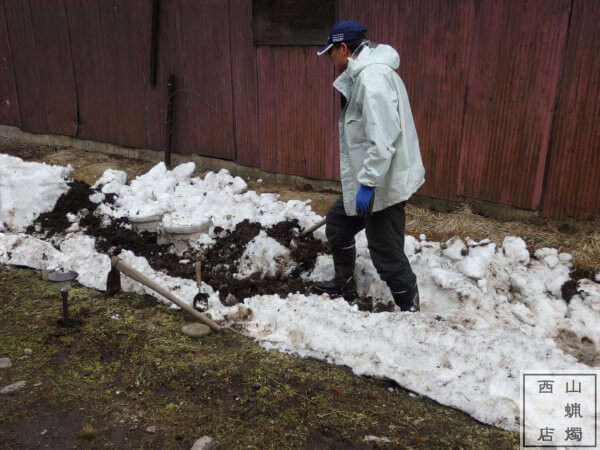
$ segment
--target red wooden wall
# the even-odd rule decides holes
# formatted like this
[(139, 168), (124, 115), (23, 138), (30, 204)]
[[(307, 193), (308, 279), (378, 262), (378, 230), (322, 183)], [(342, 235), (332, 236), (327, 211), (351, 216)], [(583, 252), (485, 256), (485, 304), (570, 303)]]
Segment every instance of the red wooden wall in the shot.
[(552, 217), (574, 217), (580, 219), (600, 219), (600, 39), (598, 39), (598, 28), (600, 21), (600, 2), (593, 0), (576, 0), (573, 5), (567, 49), (563, 66), (557, 107), (552, 134), (542, 207), (542, 215)]
[[(0, 123), (17, 126), (21, 126), (20, 116), (14, 71), (14, 63), (9, 41), (9, 37), (6, 19), (5, 9), (2, 7), (0, 9)], [(0, 3), (0, 7), (4, 4)]]
[(539, 205), (553, 110), (566, 37), (570, 0), (543, 0), (511, 1), (483, 0), (477, 4), (469, 70), (468, 91), (462, 137), (458, 194), (468, 197), (482, 199), (535, 210)]
[[(160, 0), (156, 86), (150, 84), (152, 0), (0, 0), (0, 123), (14, 125), (31, 132), (63, 134), (134, 147), (163, 150), (166, 143), (167, 75), (177, 75), (173, 144), (175, 153), (217, 157), (270, 171), (326, 179), (339, 179), (337, 120), (340, 98), (331, 85), (336, 75), (327, 57), (316, 57), (316, 47), (253, 46), (252, 0)], [(600, 1), (584, 0), (337, 0), (338, 16), (363, 22), (372, 40), (393, 45), (402, 56), (399, 72), (407, 87), (419, 135), (427, 179), (419, 194), (448, 199), (476, 198), (538, 211), (545, 216), (600, 220), (600, 202), (596, 199), (600, 186), (600, 66), (599, 57)]]
[(259, 47), (257, 58), (259, 92), (259, 144), (262, 168), (268, 171), (331, 179), (337, 175), (332, 155), (336, 149), (336, 132), (332, 120), (334, 116), (334, 96), (331, 88), (334, 78), (330, 60), (316, 57), (317, 47)]

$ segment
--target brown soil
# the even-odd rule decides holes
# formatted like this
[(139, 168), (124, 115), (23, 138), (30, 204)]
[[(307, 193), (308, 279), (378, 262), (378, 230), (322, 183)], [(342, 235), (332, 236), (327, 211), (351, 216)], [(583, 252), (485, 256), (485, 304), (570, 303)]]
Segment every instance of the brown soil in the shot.
[(50, 237), (58, 233), (64, 232), (71, 224), (67, 218), (67, 213), (76, 214), (83, 210), (87, 211), (86, 216), (94, 213), (98, 205), (90, 201), (89, 197), (94, 191), (84, 182), (77, 180), (73, 180), (68, 183), (70, 190), (60, 196), (52, 211), (40, 215), (33, 224), (28, 227), (26, 232), (31, 234), (38, 228), (40, 234), (46, 237)]

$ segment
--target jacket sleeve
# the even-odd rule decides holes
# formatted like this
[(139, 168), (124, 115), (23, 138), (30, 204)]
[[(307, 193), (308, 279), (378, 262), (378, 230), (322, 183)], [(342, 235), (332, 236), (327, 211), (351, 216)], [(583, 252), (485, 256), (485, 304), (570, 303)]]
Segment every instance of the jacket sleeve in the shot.
[(376, 73), (365, 83), (364, 90), (362, 118), (364, 122), (367, 148), (363, 163), (357, 178), (362, 185), (376, 187), (383, 183), (384, 178), (389, 169), (395, 150), (394, 144), (401, 132), (400, 121), (398, 111), (398, 99), (395, 90), (387, 79), (386, 74)]

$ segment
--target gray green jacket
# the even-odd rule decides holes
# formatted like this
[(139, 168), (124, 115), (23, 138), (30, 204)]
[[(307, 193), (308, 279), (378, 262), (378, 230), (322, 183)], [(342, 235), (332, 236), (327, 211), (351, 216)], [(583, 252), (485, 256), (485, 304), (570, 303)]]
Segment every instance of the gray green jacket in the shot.
[(421, 157), (418, 139), (406, 89), (396, 70), (399, 66), (399, 55), (391, 46), (380, 44), (371, 44), (361, 51), (356, 59), (349, 58), (347, 68), (334, 82), (334, 87), (346, 97), (347, 101), (339, 119), (340, 170), (345, 212), (349, 215), (356, 215), (356, 193), (361, 184), (375, 187), (373, 213), (408, 199), (424, 182), (424, 168)]

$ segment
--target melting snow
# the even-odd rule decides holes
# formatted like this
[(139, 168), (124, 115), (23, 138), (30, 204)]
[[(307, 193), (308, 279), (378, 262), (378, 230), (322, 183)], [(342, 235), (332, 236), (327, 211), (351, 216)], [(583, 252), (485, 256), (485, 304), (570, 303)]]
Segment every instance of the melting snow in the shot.
[[(236, 326), (266, 347), (350, 366), (355, 373), (389, 378), (414, 391), (463, 410), (481, 421), (514, 431), (519, 427), (519, 370), (585, 369), (589, 366), (578, 360), (598, 365), (600, 358), (600, 285), (591, 279), (577, 282), (577, 293), (568, 304), (562, 298), (561, 287), (569, 278), (571, 256), (546, 247), (530, 255), (521, 237), (506, 237), (499, 248), (488, 240), (477, 242), (456, 237), (446, 242), (428, 242), (424, 234), (417, 239), (407, 235), (405, 249), (420, 283), (422, 313), (366, 313), (340, 299), (314, 295), (290, 294), (286, 299), (273, 295), (247, 297), (242, 305), (225, 307), (211, 287), (203, 283), (200, 290), (209, 294), (209, 310), (216, 321), (234, 317), (243, 308), (250, 308), (252, 315)], [(213, 224), (209, 234), (196, 244), (205, 246), (213, 241), (216, 226), (231, 229), (245, 218), (269, 226), (283, 220), (298, 219), (303, 228), (320, 220), (305, 201), (280, 202), (275, 195), (248, 191), (245, 181), (224, 170), (200, 178), (191, 176), (195, 165), (187, 162), (170, 171), (161, 163), (126, 185), (126, 173), (108, 169), (96, 184), (103, 194), (117, 194), (115, 205), (101, 203), (98, 210), (111, 217), (162, 215), (163, 224), (189, 223), (210, 218)], [(0, 231), (0, 263), (50, 269), (57, 266), (78, 271), (81, 284), (104, 290), (111, 260), (95, 251), (93, 239), (78, 232), (66, 234), (58, 249), (31, 236), (7, 232), (22, 230), (42, 212), (51, 210), (59, 195), (65, 191), (69, 168), (24, 162), (17, 158), (0, 155)], [(246, 248), (237, 268), (237, 277), (290, 271), (293, 266), (288, 250), (262, 232)], [(357, 235), (357, 277), (360, 293), (388, 303), (392, 299), (371, 263), (364, 233)], [(193, 281), (170, 277), (152, 269), (145, 259), (124, 250), (119, 257), (190, 304), (198, 289)], [(320, 255), (313, 271), (302, 276), (310, 280), (332, 277), (331, 256)], [(123, 289), (157, 296), (138, 283), (123, 276)], [(103, 195), (94, 195), (94, 201), (103, 202)], [(323, 229), (314, 234), (324, 239)]]

